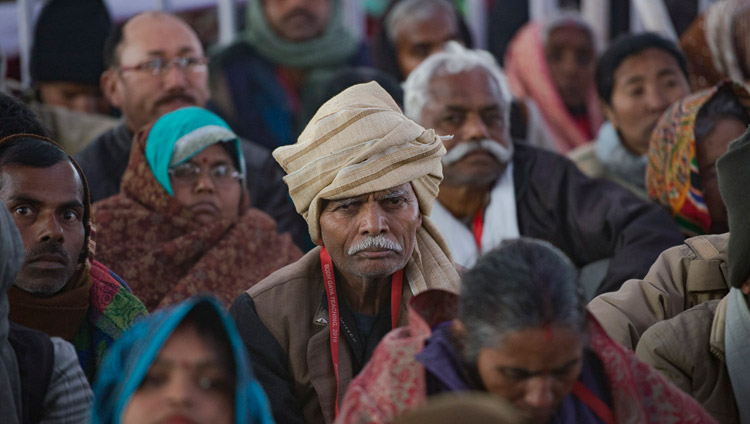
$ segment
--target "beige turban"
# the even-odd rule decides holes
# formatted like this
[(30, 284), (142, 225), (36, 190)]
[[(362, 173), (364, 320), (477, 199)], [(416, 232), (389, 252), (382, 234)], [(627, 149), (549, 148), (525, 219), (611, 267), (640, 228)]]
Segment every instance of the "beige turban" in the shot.
[(350, 87), (328, 101), (316, 113), (300, 136), (296, 144), (277, 148), (272, 154), (288, 174), (284, 178), (297, 211), (306, 219), (312, 240), (321, 244), (319, 218), (323, 199), (330, 200), (349, 198), (387, 189), (411, 182), (423, 217), (423, 224), (417, 235), (416, 260), (421, 261), (428, 250), (440, 249), (431, 253), (445, 258), (455, 274), (447, 247), (433, 224), (428, 219), (442, 176), (441, 157), (446, 153), (441, 138), (432, 130), (427, 130), (404, 116), (397, 105), (384, 89), (374, 82)]

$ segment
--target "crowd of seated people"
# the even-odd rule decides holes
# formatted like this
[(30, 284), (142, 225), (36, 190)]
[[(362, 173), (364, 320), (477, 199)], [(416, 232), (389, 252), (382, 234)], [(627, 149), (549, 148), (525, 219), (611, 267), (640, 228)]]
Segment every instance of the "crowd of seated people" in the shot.
[(0, 93), (0, 223), (0, 421), (11, 423), (115, 423), (166, 422), (291, 424), (450, 422), (458, 417), (481, 422), (566, 423), (654, 422), (737, 423), (750, 421), (750, 372), (744, 354), (750, 355), (750, 284), (748, 206), (750, 145), (749, 8), (740, 0), (721, 0), (695, 15), (678, 42), (653, 32), (626, 33), (605, 41), (599, 24), (572, 7), (516, 16), (500, 65), (468, 25), (467, 3), (448, 0), (391, 0), (364, 37), (350, 30), (346, 0), (249, 0), (242, 34), (226, 46), (205, 46), (192, 26), (175, 14), (148, 9), (113, 23), (104, 1), (49, 0), (39, 16), (32, 59), (33, 90), (25, 96)]

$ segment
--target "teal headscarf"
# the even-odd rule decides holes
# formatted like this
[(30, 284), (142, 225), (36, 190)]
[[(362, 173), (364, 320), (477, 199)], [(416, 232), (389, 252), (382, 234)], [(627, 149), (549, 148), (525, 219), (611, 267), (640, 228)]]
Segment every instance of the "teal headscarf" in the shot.
[(236, 157), (238, 169), (244, 180), (246, 174), (244, 157), (241, 150), (238, 136), (229, 128), (228, 124), (215, 114), (205, 109), (197, 107), (185, 107), (166, 114), (157, 120), (149, 132), (146, 143), (145, 154), (148, 163), (155, 177), (169, 195), (174, 195), (168, 172), (169, 167), (185, 162), (209, 146), (221, 142), (231, 142), (235, 144)]
[(161, 348), (170, 336), (190, 312), (197, 308), (205, 308), (214, 318), (216, 330), (225, 332), (230, 342), (236, 373), (236, 386), (234, 399), (236, 424), (273, 424), (267, 398), (250, 367), (248, 356), (233, 322), (217, 298), (206, 296), (195, 296), (173, 307), (162, 310), (141, 321), (134, 326), (112, 345), (100, 369), (95, 388), (95, 398), (92, 414), (92, 424), (117, 424), (132, 396), (139, 387)]
[(357, 51), (359, 44), (357, 37), (345, 26), (342, 11), (342, 0), (326, 0), (331, 2), (329, 19), (323, 34), (317, 38), (303, 42), (293, 42), (282, 39), (271, 28), (267, 22), (262, 6), (262, 0), (250, 0), (247, 7), (247, 29), (245, 33), (245, 39), (262, 55), (275, 63), (294, 68), (300, 68), (304, 69), (334, 67), (342, 65)]

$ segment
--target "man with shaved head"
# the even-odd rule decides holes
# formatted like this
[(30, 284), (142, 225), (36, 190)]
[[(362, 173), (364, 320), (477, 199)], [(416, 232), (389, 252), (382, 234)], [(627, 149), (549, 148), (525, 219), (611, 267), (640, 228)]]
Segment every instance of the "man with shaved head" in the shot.
[[(105, 60), (107, 69), (101, 76), (102, 90), (112, 104), (122, 112), (124, 123), (100, 135), (84, 150), (75, 157), (90, 181), (92, 202), (118, 193), (121, 179), (128, 162), (133, 135), (141, 128), (166, 113), (187, 106), (205, 106), (209, 99), (207, 60), (199, 39), (192, 28), (176, 16), (162, 12), (146, 12), (136, 15), (114, 29), (105, 46)], [(277, 221), (279, 232), (291, 232), (297, 243), (302, 245), (304, 238), (304, 224), (295, 213), (286, 196), (286, 189), (281, 181), (282, 171), (273, 160), (269, 151), (245, 140), (241, 145), (247, 164), (248, 175), (246, 179), (252, 205), (270, 214)]]

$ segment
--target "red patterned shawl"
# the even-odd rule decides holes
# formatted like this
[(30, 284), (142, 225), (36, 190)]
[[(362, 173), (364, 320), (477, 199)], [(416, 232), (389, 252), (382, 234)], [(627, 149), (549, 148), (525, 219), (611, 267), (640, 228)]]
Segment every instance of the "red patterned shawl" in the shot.
[(154, 177), (144, 154), (149, 127), (135, 135), (127, 169), (123, 177), (119, 194), (94, 204), (93, 213), (97, 223), (97, 257), (125, 280), (150, 311), (175, 303), (202, 291), (212, 293), (229, 306), (235, 297), (274, 271), (300, 258), (302, 253), (292, 242), (288, 234), (277, 235), (274, 220), (257, 209), (248, 207), (236, 223), (220, 220), (208, 225), (198, 223), (191, 212), (167, 193)]
[[(413, 358), (421, 351), (431, 332), (431, 327), (455, 316), (458, 300), (457, 295), (437, 290), (430, 290), (413, 298), (409, 306), (409, 326), (392, 330), (379, 344), (365, 368), (350, 384), (344, 397), (336, 423), (389, 423), (402, 413), (422, 405), (426, 402), (425, 372), (423, 366)], [(613, 411), (616, 423), (715, 423), (696, 401), (669, 382), (655, 370), (635, 357), (634, 353), (612, 340), (593, 317), (589, 315), (590, 347), (603, 363), (613, 401)]]

